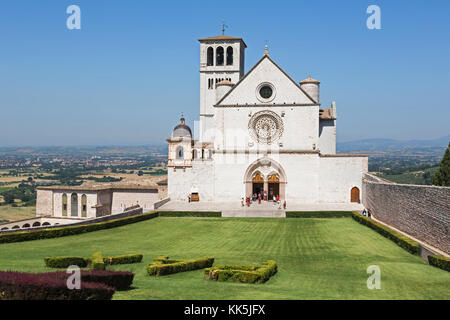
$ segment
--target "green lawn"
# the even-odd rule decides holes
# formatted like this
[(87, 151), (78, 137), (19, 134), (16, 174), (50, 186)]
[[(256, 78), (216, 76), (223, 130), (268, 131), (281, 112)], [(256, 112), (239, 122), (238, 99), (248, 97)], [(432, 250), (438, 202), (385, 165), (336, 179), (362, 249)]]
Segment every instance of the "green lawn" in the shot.
[[(297, 219), (181, 218), (161, 217), (113, 229), (60, 238), (8, 244), (0, 244), (0, 270), (17, 270), (33, 272), (50, 271), (44, 267), (43, 257), (47, 256), (70, 255), (90, 256), (94, 251), (100, 250), (105, 255), (114, 255), (130, 253), (144, 253), (143, 263), (117, 266), (112, 269), (129, 270), (136, 273), (132, 290), (115, 293), (114, 299), (450, 299), (450, 273), (430, 266), (418, 257), (410, 254), (374, 231), (348, 218), (311, 219), (307, 218)], [(217, 264), (255, 264), (270, 259), (276, 260), (279, 266), (279, 272), (266, 283), (254, 285), (230, 282), (205, 281), (201, 270), (160, 277), (151, 277), (146, 274), (146, 267), (156, 255), (168, 255), (174, 258), (194, 258), (204, 256), (214, 256)], [(381, 269), (381, 290), (369, 290), (366, 286), (368, 265), (379, 265)]]

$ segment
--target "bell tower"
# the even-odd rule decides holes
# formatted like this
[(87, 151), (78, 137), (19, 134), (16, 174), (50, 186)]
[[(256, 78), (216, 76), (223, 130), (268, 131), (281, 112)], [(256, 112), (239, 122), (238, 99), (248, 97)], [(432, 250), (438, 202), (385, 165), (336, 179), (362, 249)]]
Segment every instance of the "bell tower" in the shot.
[(200, 45), (200, 141), (205, 142), (211, 142), (214, 126), (214, 106), (216, 103), (216, 84), (222, 81), (227, 80), (235, 84), (241, 79), (244, 74), (244, 63), (246, 43), (241, 38), (233, 37), (226, 35), (212, 37), (199, 39)]

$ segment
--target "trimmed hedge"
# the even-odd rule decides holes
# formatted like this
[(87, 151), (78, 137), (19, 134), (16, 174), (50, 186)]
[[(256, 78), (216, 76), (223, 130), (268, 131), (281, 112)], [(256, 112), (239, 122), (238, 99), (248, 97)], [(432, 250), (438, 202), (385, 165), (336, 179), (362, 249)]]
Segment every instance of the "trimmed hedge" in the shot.
[(388, 227), (373, 220), (367, 217), (364, 217), (362, 214), (355, 212), (352, 213), (352, 218), (356, 221), (360, 223), (369, 227), (385, 237), (393, 241), (398, 245), (409, 252), (416, 255), (420, 255), (420, 244), (417, 242), (393, 230)]
[(90, 259), (88, 259), (80, 257), (45, 257), (44, 260), (46, 266), (52, 268), (67, 268), (72, 265), (75, 265), (81, 268), (86, 267), (90, 264)]
[(287, 211), (286, 214), (286, 218), (334, 218), (347, 217), (351, 217), (353, 212), (349, 211)]
[(103, 260), (106, 265), (128, 264), (136, 263), (140, 263), (143, 259), (143, 255), (141, 254), (130, 254), (126, 255), (114, 256), (108, 257), (104, 257)]
[(187, 211), (180, 211), (176, 212), (166, 211), (159, 211), (158, 214), (162, 217), (221, 217), (222, 213), (221, 212), (213, 211), (205, 211), (203, 212), (199, 211), (195, 212)]
[[(131, 272), (121, 271), (99, 270), (81, 270), (81, 282), (100, 283), (113, 288), (118, 291), (126, 290), (130, 288), (134, 278), (134, 274)], [(67, 279), (70, 275), (63, 271), (59, 271), (55, 272), (47, 273), (41, 275), (62, 279), (68, 280)]]
[(450, 258), (444, 256), (438, 255), (430, 255), (429, 257), (428, 255), (428, 260), (429, 264), (439, 268), (447, 271), (450, 272)]
[(116, 290), (102, 283), (97, 283), (81, 281), (81, 289), (71, 289), (67, 288), (67, 283), (66, 276), (61, 278), (53, 274), (36, 274), (7, 271), (0, 271), (0, 300), (110, 300)]
[(212, 266), (215, 258), (209, 257), (200, 258), (188, 260), (181, 260), (169, 259), (169, 257), (158, 257), (147, 267), (147, 271), (149, 275), (161, 276), (176, 273), (189, 271), (206, 268)]
[(263, 283), (270, 279), (277, 271), (277, 264), (274, 260), (270, 260), (258, 266), (246, 266), (232, 265), (216, 266), (209, 268), (205, 269), (204, 274), (206, 280), (225, 281), (229, 280), (236, 281), (247, 283)]
[(101, 253), (102, 252), (96, 252), (92, 255), (91, 264), (91, 268), (94, 270), (105, 270), (105, 264), (103, 259), (104, 259)]
[(158, 212), (151, 212), (149, 213), (141, 214), (134, 216), (128, 217), (86, 225), (75, 226), (71, 226), (40, 230), (31, 230), (27, 231), (3, 234), (0, 234), (0, 243), (8, 243), (53, 238), (75, 235), (101, 230), (113, 228), (125, 225), (147, 220), (154, 218), (158, 216)]
[[(81, 268), (87, 267), (91, 265), (92, 260), (91, 258), (75, 257), (45, 257), (44, 261), (47, 267), (54, 268), (66, 268), (72, 265), (76, 265)], [(141, 262), (143, 258), (143, 254), (130, 254), (126, 255), (123, 255), (107, 257), (103, 257), (103, 263), (106, 265), (129, 264)]]

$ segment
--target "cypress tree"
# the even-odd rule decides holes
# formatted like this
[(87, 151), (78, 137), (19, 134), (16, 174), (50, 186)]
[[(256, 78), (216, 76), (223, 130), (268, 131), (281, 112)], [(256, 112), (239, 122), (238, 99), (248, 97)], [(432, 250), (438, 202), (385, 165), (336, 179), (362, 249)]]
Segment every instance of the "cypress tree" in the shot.
[(449, 144), (442, 160), (439, 168), (436, 172), (433, 177), (433, 184), (439, 186), (449, 186), (450, 188), (450, 142)]

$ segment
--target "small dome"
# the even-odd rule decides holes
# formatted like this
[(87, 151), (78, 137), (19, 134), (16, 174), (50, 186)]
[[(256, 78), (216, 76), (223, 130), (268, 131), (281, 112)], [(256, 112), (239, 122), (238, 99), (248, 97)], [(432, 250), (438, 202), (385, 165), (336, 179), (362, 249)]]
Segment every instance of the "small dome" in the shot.
[(172, 136), (173, 138), (178, 137), (187, 137), (191, 138), (192, 137), (192, 133), (190, 127), (185, 124), (185, 120), (183, 116), (182, 117), (180, 120), (180, 124), (175, 127), (173, 131)]
[(313, 83), (320, 84), (320, 81), (317, 80), (310, 77), (308, 77), (308, 78), (301, 81), (300, 80), (300, 84), (309, 83)]

